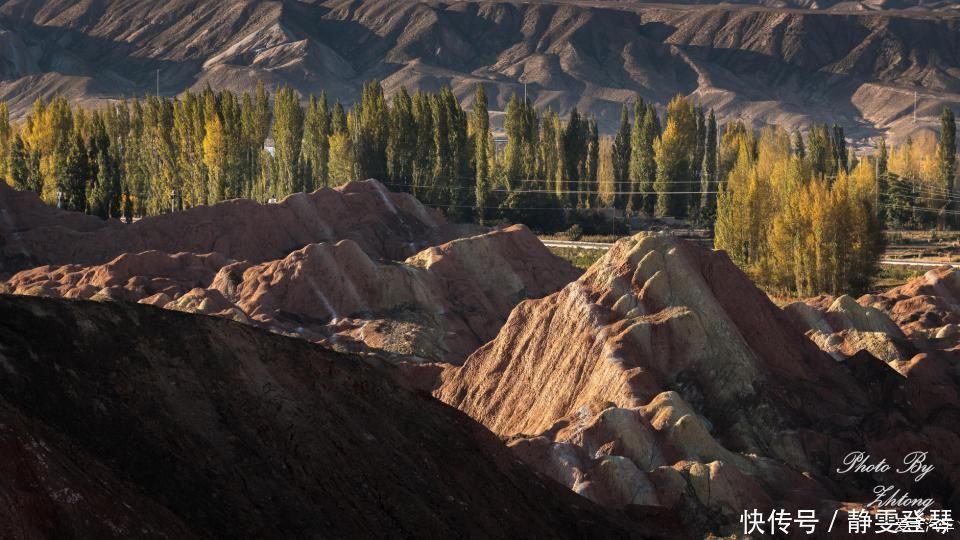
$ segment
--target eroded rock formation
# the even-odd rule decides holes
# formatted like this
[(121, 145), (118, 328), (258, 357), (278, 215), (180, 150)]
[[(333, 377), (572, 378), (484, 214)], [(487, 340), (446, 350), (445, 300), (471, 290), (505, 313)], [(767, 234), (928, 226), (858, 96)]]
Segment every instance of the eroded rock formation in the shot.
[(960, 279), (960, 269), (944, 266), (930, 271), (906, 284), (879, 295), (862, 297), (859, 302), (884, 311), (897, 323), (910, 338), (919, 341), (926, 340), (930, 346), (941, 349), (953, 349), (960, 346)]
[(918, 354), (951, 354), (960, 350), (960, 270), (947, 265), (932, 270), (905, 284), (880, 294), (867, 294), (856, 300), (846, 295), (839, 297), (824, 296), (789, 304), (784, 308), (799, 329), (805, 332), (826, 351), (838, 359), (850, 357), (863, 350), (887, 362), (906, 362)]
[(957, 506), (960, 460), (951, 449), (960, 443), (956, 361), (939, 357), (917, 361), (917, 373), (895, 368), (867, 353), (840, 362), (822, 351), (722, 254), (665, 236), (640, 235), (620, 241), (579, 279), (553, 295), (519, 304), (497, 337), (468, 358), (463, 367), (447, 369), (435, 394), (506, 438), (522, 459), (583, 495), (608, 506), (655, 505), (681, 510), (697, 530), (731, 533), (743, 509), (781, 507), (828, 510), (872, 500), (872, 488), (881, 481), (898, 482), (890, 475), (839, 475), (835, 470), (849, 451), (864, 450), (898, 463), (909, 449), (927, 451), (940, 476), (919, 486), (903, 486), (933, 494), (940, 505)]
[(567, 262), (551, 254), (527, 227), (514, 226), (432, 247), (400, 263), (374, 260), (353, 240), (308, 245), (276, 260), (256, 264), (234, 261), (217, 254), (197, 255), (186, 253), (171, 255), (156, 251), (122, 255), (102, 266), (44, 266), (18, 273), (9, 280), (5, 288), (16, 294), (86, 299), (107, 298), (148, 304), (184, 311), (221, 316), (355, 352), (370, 351), (417, 361), (438, 361), (458, 363), (484, 343), (493, 338), (517, 302), (550, 294), (577, 277), (578, 271)]

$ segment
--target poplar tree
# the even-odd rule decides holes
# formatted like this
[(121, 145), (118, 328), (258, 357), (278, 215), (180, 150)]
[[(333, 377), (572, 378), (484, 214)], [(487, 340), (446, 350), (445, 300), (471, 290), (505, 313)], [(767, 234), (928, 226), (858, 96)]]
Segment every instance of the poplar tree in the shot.
[(712, 108), (706, 123), (703, 158), (701, 169), (701, 198), (700, 219), (702, 223), (712, 227), (716, 214), (716, 193), (719, 189), (719, 185), (717, 173), (717, 157), (718, 129), (716, 117)]
[(11, 151), (12, 135), (12, 129), (9, 116), (9, 109), (7, 103), (4, 101), (0, 103), (0, 178), (7, 178), (9, 171), (7, 167), (8, 163), (8, 157)]
[(28, 163), (28, 153), (23, 139), (19, 133), (14, 136), (12, 145), (7, 157), (7, 162), (6, 166), (10, 183), (15, 189), (24, 191), (33, 189), (30, 180), (30, 173)]
[[(224, 149), (225, 183), (224, 198), (230, 199), (242, 196), (242, 187), (243, 159), (241, 106), (235, 94), (228, 91), (219, 93), (219, 111), (225, 139)], [(301, 184), (300, 189), (309, 189)]]
[[(646, 134), (644, 130), (650, 127), (645, 125), (647, 110), (641, 98), (638, 95), (633, 111), (634, 121), (631, 133), (631, 143), (630, 164), (628, 173), (629, 179), (629, 189), (624, 191), (632, 192), (624, 201), (627, 212), (637, 212), (643, 210), (644, 195), (642, 194), (643, 184), (644, 160), (648, 157), (645, 153)], [(651, 143), (649, 156), (652, 160), (652, 145)]]
[(592, 209), (597, 207), (598, 203), (598, 171), (600, 158), (599, 149), (600, 143), (597, 122), (595, 117), (591, 116), (588, 122), (588, 138), (587, 142), (588, 146), (585, 167), (585, 171), (586, 175), (584, 184), (585, 192), (582, 199), (583, 203), (582, 205)]
[(676, 193), (690, 190), (690, 162), (696, 140), (695, 120), (692, 109), (686, 99), (677, 95), (668, 106), (667, 124), (660, 139), (655, 142), (654, 147), (656, 166), (656, 179), (653, 187), (657, 195), (656, 214), (659, 217), (671, 216), (680, 218), (686, 216), (687, 196)]
[(452, 178), (454, 167), (454, 160), (453, 151), (450, 145), (451, 141), (450, 131), (451, 123), (448, 117), (449, 112), (444, 101), (438, 96), (434, 96), (431, 102), (431, 107), (433, 119), (435, 156), (433, 178), (433, 185), (431, 191), (435, 204), (450, 204), (449, 200), (444, 197), (452, 183)]
[(363, 85), (356, 126), (356, 142), (355, 155), (357, 171), (360, 178), (374, 178), (383, 181), (387, 179), (387, 150), (389, 131), (389, 114), (382, 87), (379, 82), (372, 81)]
[(298, 95), (294, 89), (288, 86), (284, 86), (277, 91), (274, 106), (274, 117), (273, 134), (274, 140), (277, 172), (276, 193), (272, 194), (279, 198), (287, 195), (299, 189), (301, 185), (297, 175), (303, 137), (303, 130), (304, 112), (300, 104)]
[(262, 81), (258, 81), (255, 92), (253, 123), (253, 129), (255, 127), (254, 138), (260, 141), (261, 149), (265, 140), (268, 136), (272, 119), (269, 103), (270, 96), (265, 87)]
[(209, 203), (216, 203), (226, 199), (228, 191), (227, 183), (226, 146), (226, 137), (223, 126), (218, 114), (211, 114), (206, 123), (205, 135), (202, 144), (203, 164), (205, 165), (209, 180), (206, 197)]
[(579, 193), (584, 190), (586, 171), (585, 166), (589, 133), (589, 127), (575, 106), (571, 111), (568, 122), (564, 129), (563, 142), (563, 154), (565, 175), (564, 188), (569, 206), (575, 209), (582, 201)]
[(631, 151), (632, 139), (628, 108), (625, 103), (621, 109), (619, 128), (613, 142), (611, 161), (612, 175), (612, 190), (615, 194), (612, 203), (615, 209), (625, 209), (627, 196), (621, 194), (632, 190), (630, 178)]
[(795, 156), (800, 160), (805, 160), (806, 156), (806, 149), (804, 143), (803, 137), (801, 132), (799, 129), (794, 132), (793, 145), (793, 151)]
[(537, 190), (556, 192), (563, 190), (561, 156), (558, 142), (561, 140), (563, 128), (558, 114), (548, 107), (543, 114), (539, 134), (537, 176), (543, 180), (536, 185)]
[(253, 98), (244, 96), (241, 115), (243, 138), (245, 143), (246, 165), (248, 172), (245, 179), (244, 191), (249, 196), (253, 196), (254, 191), (261, 188), (267, 184), (260, 176), (264, 168), (261, 163), (266, 139), (269, 135), (272, 118), (269, 102), (270, 97), (262, 81), (258, 81)]
[[(941, 127), (937, 147), (937, 170), (940, 189), (950, 193), (955, 189), (954, 181), (956, 173), (956, 125), (953, 111), (945, 105), (941, 117)], [(947, 213), (955, 207), (948, 201), (941, 203), (940, 224), (941, 228), (947, 223)], [(948, 221), (956, 222), (955, 218)], [(945, 200), (951, 197), (944, 197)]]
[(849, 158), (846, 140), (845, 137), (843, 127), (836, 124), (833, 125), (833, 144), (834, 158), (836, 162), (835, 171), (849, 172)]
[(390, 127), (387, 154), (388, 175), (395, 191), (411, 191), (412, 187), (417, 148), (417, 129), (413, 109), (413, 100), (404, 87), (393, 96), (393, 102), (390, 112)]
[(485, 212), (490, 185), (490, 164), (493, 152), (492, 143), (492, 135), (490, 128), (487, 96), (483, 85), (479, 83), (476, 86), (476, 93), (470, 123), (469, 133), (473, 142), (474, 154), (475, 183), (476, 221), (482, 225), (485, 221)]
[(634, 193), (628, 202), (628, 208), (632, 211), (645, 213), (652, 216), (654, 210), (656, 198), (654, 191), (654, 183), (656, 175), (656, 165), (654, 151), (654, 144), (660, 135), (659, 122), (656, 111), (652, 104), (645, 106), (639, 99), (635, 109), (635, 120), (631, 147), (631, 164), (630, 171), (631, 187), (630, 191)]
[(338, 99), (335, 103), (331, 117), (331, 130), (332, 134), (346, 134), (348, 130), (346, 113), (342, 105)]
[(525, 98), (522, 104), (522, 123), (521, 127), (522, 131), (522, 174), (524, 179), (529, 180), (535, 176), (536, 172), (537, 150), (537, 142), (539, 138), (540, 124), (539, 115), (530, 102)]
[(303, 154), (305, 159), (310, 165), (310, 175), (313, 180), (313, 188), (328, 186), (330, 122), (326, 93), (321, 92), (319, 99), (311, 95), (305, 119), (304, 132)]
[(85, 145), (79, 130), (75, 129), (71, 137), (72, 141), (64, 165), (63, 175), (60, 185), (66, 199), (66, 208), (83, 212), (87, 210), (87, 186), (90, 176), (90, 168), (88, 156)]
[(98, 111), (93, 111), (89, 128), (88, 157), (89, 164), (87, 202), (89, 213), (93, 214), (105, 219), (119, 215), (120, 209), (120, 187), (119, 168), (102, 116)]
[[(689, 183), (685, 185), (688, 191), (694, 192), (703, 186), (702, 174), (706, 140), (706, 118), (702, 106), (696, 105), (693, 109), (695, 121), (695, 139), (690, 162)], [(688, 205), (687, 214), (691, 219), (700, 220), (702, 194), (691, 194), (687, 197)]]
[(513, 93), (507, 105), (504, 122), (504, 127), (507, 139), (503, 154), (503, 166), (507, 183), (506, 186), (509, 190), (523, 176), (524, 158), (526, 143), (524, 139), (527, 131), (524, 125), (526, 118), (524, 107), (515, 93)]
[(413, 97), (413, 115), (416, 126), (417, 139), (416, 144), (416, 156), (413, 166), (413, 192), (416, 197), (428, 204), (433, 204), (436, 200), (436, 194), (433, 189), (434, 181), (435, 162), (437, 158), (437, 149), (434, 137), (435, 125), (433, 113), (433, 104), (434, 98), (425, 92), (419, 90)]
[(174, 110), (173, 126), (178, 150), (177, 155), (180, 170), (184, 171), (184, 191), (183, 196), (190, 206), (207, 203), (207, 173), (204, 165), (203, 142), (206, 128), (204, 120), (203, 101), (194, 94), (188, 92), (183, 98), (175, 103)]

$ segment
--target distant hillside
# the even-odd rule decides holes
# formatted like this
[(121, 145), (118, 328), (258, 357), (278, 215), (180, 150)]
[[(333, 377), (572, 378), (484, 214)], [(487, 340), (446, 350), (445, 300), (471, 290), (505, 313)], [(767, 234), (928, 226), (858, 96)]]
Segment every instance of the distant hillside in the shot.
[[(257, 80), (291, 84), (306, 94), (324, 89), (333, 97), (352, 102), (362, 81), (381, 78), (389, 91), (451, 85), (468, 106), (474, 83), (487, 83), (494, 108), (502, 108), (512, 92), (527, 93), (537, 105), (567, 112), (574, 106), (599, 114), (603, 129), (612, 129), (621, 104), (637, 92), (662, 104), (676, 93), (688, 94), (720, 112), (721, 119), (740, 118), (795, 127), (815, 121), (844, 123), (853, 137), (867, 137), (888, 130), (898, 138), (934, 124), (943, 103), (960, 104), (960, 18), (949, 3), (898, 0), (828, 1), (814, 0), (744, 0), (733, 6), (690, 0), (668, 3), (625, 1), (532, 3), (468, 1), (442, 4), (403, 0), (253, 1), (206, 2), (199, 0), (107, 0), (76, 2), (68, 0), (11, 0), (0, 3), (0, 94), (22, 115), (37, 97), (59, 93), (84, 102), (156, 92), (158, 69), (160, 93), (169, 95), (206, 86), (249, 90)], [(911, 121), (917, 91), (919, 122)]]

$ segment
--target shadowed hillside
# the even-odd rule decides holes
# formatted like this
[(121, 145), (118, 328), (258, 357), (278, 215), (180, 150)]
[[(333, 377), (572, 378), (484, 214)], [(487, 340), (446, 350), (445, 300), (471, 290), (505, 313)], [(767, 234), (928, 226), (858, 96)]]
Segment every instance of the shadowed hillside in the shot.
[(393, 381), (390, 368), (227, 321), (128, 304), (83, 302), (0, 296), (0, 498), (0, 524), (13, 538), (200, 537), (503, 537), (519, 534), (541, 537), (644, 537), (635, 523), (627, 533), (625, 518), (601, 510), (518, 464), (494, 436), (460, 413)]

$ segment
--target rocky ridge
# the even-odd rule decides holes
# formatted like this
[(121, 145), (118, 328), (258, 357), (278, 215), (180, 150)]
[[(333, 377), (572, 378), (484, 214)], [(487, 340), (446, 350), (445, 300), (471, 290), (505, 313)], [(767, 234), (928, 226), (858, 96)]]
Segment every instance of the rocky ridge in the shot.
[[(224, 317), (353, 352), (372, 352), (406, 360), (457, 363), (494, 336), (519, 300), (550, 294), (578, 276), (576, 269), (547, 250), (526, 226), (515, 226), (436, 245), (401, 261), (391, 261), (391, 255), (403, 255), (413, 248), (469, 228), (450, 226), (407, 194), (388, 194), (378, 182), (350, 183), (341, 190), (322, 190), (310, 195), (295, 195), (276, 205), (257, 205), (249, 201), (234, 201), (125, 226), (100, 223), (92, 238), (58, 225), (60, 221), (81, 220), (80, 215), (39, 207), (21, 220), (16, 212), (8, 213), (28, 226), (7, 247), (32, 246), (37, 258), (75, 260), (81, 263), (40, 266), (14, 274), (1, 288), (15, 294), (84, 299), (110, 299), (149, 304), (170, 309)], [(155, 250), (122, 254), (103, 264), (83, 264), (130, 245), (202, 250), (173, 253)], [(270, 261), (260, 259), (304, 241), (309, 244)], [(199, 223), (219, 234), (208, 241), (196, 233)], [(65, 234), (77, 242), (59, 243)], [(218, 216), (213, 227), (207, 216)], [(239, 223), (240, 232), (228, 228)], [(30, 217), (42, 213), (47, 219)]]
[(838, 359), (855, 355), (859, 350), (866, 350), (875, 356), (888, 362), (909, 360), (913, 355), (920, 353), (952, 353), (960, 349), (960, 270), (947, 265), (929, 271), (903, 285), (882, 293), (865, 295), (855, 300), (849, 296), (834, 297), (826, 296), (791, 303), (783, 307), (792, 317), (796, 326)]
[(848, 452), (861, 449), (898, 463), (907, 449), (927, 451), (940, 476), (917, 487), (948, 508), (957, 506), (960, 463), (950, 449), (960, 444), (957, 357), (923, 356), (896, 367), (864, 352), (838, 362), (795, 328), (790, 316), (778, 308), (741, 273), (725, 255), (665, 236), (640, 235), (620, 241), (579, 279), (553, 295), (520, 303), (496, 338), (469, 357), (462, 367), (447, 369), (434, 395), (472, 416), (507, 440), (521, 459), (592, 500), (615, 508), (649, 504), (679, 510), (702, 532), (732, 533), (744, 508), (814, 508), (824, 512), (872, 500), (872, 488), (881, 481), (897, 482), (888, 475), (840, 476), (835, 472)]

